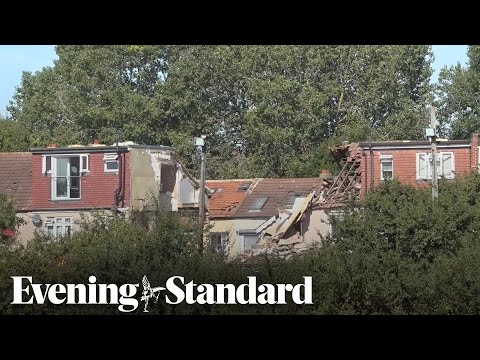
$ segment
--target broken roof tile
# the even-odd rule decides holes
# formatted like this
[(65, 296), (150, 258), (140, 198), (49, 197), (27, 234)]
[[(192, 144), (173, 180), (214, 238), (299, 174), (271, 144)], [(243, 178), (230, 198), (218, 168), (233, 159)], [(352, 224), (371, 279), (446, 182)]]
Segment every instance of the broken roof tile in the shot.
[(229, 218), (234, 216), (238, 207), (247, 194), (245, 187), (241, 187), (249, 183), (249, 189), (251, 189), (254, 182), (252, 179), (236, 179), (234, 180), (206, 180), (206, 186), (210, 189), (216, 189), (209, 200), (209, 216), (212, 218)]

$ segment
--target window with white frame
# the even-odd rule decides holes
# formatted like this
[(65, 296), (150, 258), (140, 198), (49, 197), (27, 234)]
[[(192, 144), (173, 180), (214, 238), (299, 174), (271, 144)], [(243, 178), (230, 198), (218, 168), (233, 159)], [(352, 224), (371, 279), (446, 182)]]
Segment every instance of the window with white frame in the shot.
[(115, 153), (108, 153), (104, 154), (104, 171), (107, 172), (117, 172), (118, 170), (118, 155)]
[(47, 176), (51, 176), (51, 194), (52, 200), (59, 200), (80, 199), (81, 195), (81, 175), (88, 172), (88, 155), (44, 155), (42, 158), (42, 173)]
[(61, 236), (70, 235), (72, 231), (72, 218), (68, 217), (47, 217), (47, 219), (45, 222), (45, 227), (48, 233), (49, 234), (54, 237)]
[[(454, 152), (438, 152), (436, 162), (437, 160), (437, 177), (440, 178), (453, 179), (455, 176), (455, 169)], [(431, 179), (433, 170), (431, 153), (417, 153), (416, 158), (416, 175), (417, 180), (424, 180)]]
[(381, 174), (381, 180), (391, 180), (393, 177), (393, 155), (382, 155), (380, 156)]

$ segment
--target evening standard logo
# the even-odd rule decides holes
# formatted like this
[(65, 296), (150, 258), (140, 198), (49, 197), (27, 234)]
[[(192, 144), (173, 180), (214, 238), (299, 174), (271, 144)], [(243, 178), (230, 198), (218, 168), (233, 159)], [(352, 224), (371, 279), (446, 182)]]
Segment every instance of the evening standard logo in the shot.
[[(182, 303), (193, 304), (224, 304), (228, 305), (239, 304), (271, 304), (286, 305), (287, 293), (291, 293), (291, 299), (296, 304), (312, 304), (312, 276), (303, 276), (304, 283), (294, 285), (290, 284), (258, 284), (255, 276), (248, 277), (248, 283), (237, 286), (230, 284), (196, 284), (192, 281), (186, 283), (183, 276), (172, 276), (166, 281), (165, 286), (152, 287), (146, 275), (142, 280), (143, 289), (140, 300), (144, 302), (143, 312), (148, 312), (148, 307), (152, 300), (157, 303), (161, 295), (165, 303), (174, 305)], [(98, 284), (96, 277), (92, 275), (88, 280), (89, 284), (42, 284), (34, 283), (31, 276), (12, 276), (13, 282), (13, 305), (44, 304), (47, 300), (51, 303), (57, 305), (63, 304), (76, 305), (118, 305), (118, 310), (125, 313), (135, 311), (139, 305), (137, 293), (140, 284), (124, 284), (120, 286), (113, 284)]]

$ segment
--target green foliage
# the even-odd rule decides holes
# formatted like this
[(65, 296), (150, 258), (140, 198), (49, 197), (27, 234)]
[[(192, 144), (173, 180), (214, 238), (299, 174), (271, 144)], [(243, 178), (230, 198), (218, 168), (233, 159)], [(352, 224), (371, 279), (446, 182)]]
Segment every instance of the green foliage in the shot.
[[(440, 253), (450, 253), (455, 251), (458, 246), (459, 234), (468, 231), (476, 231), (480, 230), (472, 220), (480, 217), (480, 212), (467, 201), (461, 202), (457, 188), (452, 187), (448, 184), (443, 184), (440, 197), (433, 203), (431, 199), (431, 192), (430, 188), (415, 190), (408, 186), (402, 185), (397, 181), (389, 181), (367, 196), (360, 208), (352, 207), (341, 218), (333, 220), (336, 244), (340, 238), (342, 244), (353, 251), (357, 249), (391, 251), (398, 252), (403, 257), (418, 261), (422, 260), (429, 261)], [(456, 206), (451, 205), (456, 198)]]
[(471, 45), (468, 49), (468, 55), (469, 61), (467, 67), (462, 67), (459, 63), (449, 68), (444, 67), (440, 72), (439, 77), (439, 83), (436, 89), (437, 97), (438, 115), (437, 117), (440, 123), (442, 134), (450, 137), (454, 139), (468, 139), (473, 132), (480, 131), (480, 106), (478, 100), (480, 93), (480, 46), (476, 45)]
[(377, 313), (388, 314), (406, 313), (413, 314), (453, 314), (478, 313), (480, 309), (475, 296), (480, 285), (478, 274), (478, 264), (472, 259), (479, 250), (478, 235), (480, 228), (480, 211), (478, 205), (480, 198), (480, 176), (475, 174), (454, 183), (441, 182), (439, 198), (432, 202), (430, 189), (414, 189), (394, 181), (383, 184), (374, 192), (368, 194), (364, 201), (352, 205), (342, 217), (333, 218), (334, 235), (327, 240), (328, 245), (317, 255), (322, 271), (318, 275), (323, 283), (330, 284), (325, 298), (319, 301), (322, 305), (319, 312), (340, 313), (373, 314)]
[(425, 111), (431, 89), (429, 82), (432, 58), (429, 46), (129, 46), (62, 46), (56, 48), (58, 59), (54, 66), (33, 74), (25, 72), (9, 109), (13, 119), (30, 131), (30, 145), (85, 143), (95, 135), (109, 145), (118, 140), (132, 140), (140, 143), (172, 145), (178, 149), (190, 169), (198, 172), (198, 161), (195, 157), (192, 138), (201, 134), (208, 135), (208, 178), (228, 178), (296, 176), (304, 174), (318, 174), (319, 166), (328, 166), (322, 159), (329, 157), (325, 145), (331, 138), (355, 141), (359, 140), (416, 139), (422, 136), (422, 129), (429, 120)]
[(29, 130), (20, 124), (20, 123), (0, 118), (0, 152), (24, 151), (28, 151), (30, 146), (29, 135)]
[(23, 220), (16, 215), (16, 209), (14, 200), (8, 196), (0, 192), (0, 245), (7, 244), (11, 242), (11, 238), (3, 235), (1, 230), (11, 230), (15, 231), (19, 225), (23, 224)]
[(257, 276), (257, 283), (301, 283), (304, 276), (313, 276), (313, 305), (295, 305), (287, 298), (287, 305), (189, 305), (185, 303), (170, 305), (160, 301), (149, 306), (150, 314), (480, 314), (480, 266), (478, 260), (480, 249), (478, 238), (480, 231), (480, 176), (475, 174), (454, 182), (441, 182), (439, 197), (432, 203), (429, 189), (414, 189), (395, 182), (387, 182), (366, 196), (364, 200), (350, 205), (342, 216), (333, 218), (334, 234), (325, 240), (323, 247), (302, 257), (294, 258), (288, 261), (265, 257), (250, 265), (224, 261), (222, 257), (212, 253), (200, 254), (197, 249), (198, 239), (195, 223), (180, 221), (176, 213), (160, 212), (150, 230), (117, 218), (106, 219), (97, 217), (82, 224), (82, 229), (67, 237), (54, 241), (45, 235), (39, 234), (25, 247), (0, 247), (0, 313), (69, 314), (120, 314), (116, 306), (12, 305), (12, 282), (10, 276), (31, 274), (35, 282), (58, 283), (86, 283), (89, 275), (96, 275), (98, 283), (139, 283), (143, 275), (147, 275), (152, 285), (162, 284), (173, 275), (185, 276), (186, 283), (193, 280), (197, 283), (231, 283), (237, 285), (247, 282), (247, 276)]

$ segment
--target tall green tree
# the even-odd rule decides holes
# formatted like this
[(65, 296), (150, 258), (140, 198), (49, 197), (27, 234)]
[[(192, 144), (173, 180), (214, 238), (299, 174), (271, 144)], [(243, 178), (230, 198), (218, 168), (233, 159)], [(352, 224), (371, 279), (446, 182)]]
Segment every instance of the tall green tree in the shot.
[(190, 169), (199, 170), (192, 143), (193, 136), (207, 135), (208, 178), (234, 178), (260, 176), (317, 176), (317, 157), (326, 158), (324, 144), (330, 140), (360, 140), (415, 139), (421, 137), (421, 130), (428, 121), (426, 106), (430, 100), (431, 50), (429, 46), (139, 46), (112, 46), (57, 46), (58, 59), (53, 67), (34, 74), (26, 73), (9, 108), (14, 120), (33, 130), (31, 142), (36, 144), (54, 142), (61, 144), (88, 141), (88, 137), (95, 136), (108, 143), (123, 140), (170, 145), (177, 147)]
[(437, 117), (440, 123), (442, 134), (450, 137), (454, 139), (466, 139), (474, 132), (480, 130), (480, 46), (476, 45), (472, 45), (468, 47), (468, 61), (467, 66), (463, 67), (458, 63), (454, 66), (449, 67), (445, 67), (440, 71), (439, 78), (439, 82), (436, 89), (437, 97), (437, 105), (439, 109)]
[(0, 152), (23, 151), (27, 151), (29, 147), (30, 143), (29, 134), (30, 132), (28, 128), (17, 122), (12, 121), (5, 119), (0, 118)]

